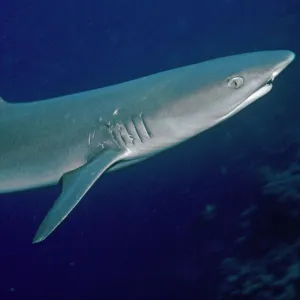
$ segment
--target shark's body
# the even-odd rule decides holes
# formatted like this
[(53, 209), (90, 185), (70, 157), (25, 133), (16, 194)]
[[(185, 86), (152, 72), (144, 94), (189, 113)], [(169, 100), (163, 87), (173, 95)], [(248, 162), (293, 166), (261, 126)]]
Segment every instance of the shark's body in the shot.
[(287, 51), (266, 51), (226, 57), (168, 71), (109, 87), (37, 102), (14, 104), (1, 101), (0, 106), (0, 192), (4, 193), (56, 184), (63, 178), (63, 188), (62, 193), (38, 230), (34, 242), (42, 241), (55, 229), (77, 204), (93, 184), (104, 172), (116, 169), (135, 163), (186, 140), (215, 125), (228, 118), (268, 92), (272, 87), (271, 82), (294, 58), (294, 53)]

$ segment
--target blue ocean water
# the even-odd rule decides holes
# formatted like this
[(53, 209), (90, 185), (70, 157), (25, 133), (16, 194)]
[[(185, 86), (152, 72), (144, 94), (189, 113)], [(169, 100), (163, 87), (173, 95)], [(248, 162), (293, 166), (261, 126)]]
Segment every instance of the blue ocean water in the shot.
[[(300, 219), (298, 175), (300, 135), (299, 124), (300, 107), (299, 76), (300, 65), (297, 59), (277, 80), (271, 93), (224, 123), (179, 146), (139, 164), (103, 177), (94, 186), (62, 226), (42, 244), (32, 245), (31, 240), (38, 226), (60, 192), (60, 186), (2, 195), (0, 203), (0, 264), (1, 268), (0, 299), (157, 299), (299, 299), (300, 262), (298, 242)], [(165, 70), (221, 56), (260, 50), (288, 49), (300, 54), (300, 4), (298, 0), (278, 1), (247, 1), (227, 0), (193, 1), (124, 0), (75, 2), (70, 0), (32, 1), (9, 0), (2, 3), (0, 12), (0, 92), (3, 99), (12, 102), (34, 101), (109, 85)]]

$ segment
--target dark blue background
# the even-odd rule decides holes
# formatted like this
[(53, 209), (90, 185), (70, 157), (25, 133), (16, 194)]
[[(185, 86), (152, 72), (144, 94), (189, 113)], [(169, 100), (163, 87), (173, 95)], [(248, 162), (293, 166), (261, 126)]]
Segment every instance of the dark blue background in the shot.
[[(33, 234), (60, 191), (60, 186), (0, 196), (0, 299), (35, 299), (39, 298), (68, 299), (214, 299), (218, 284), (218, 266), (220, 261), (230, 250), (236, 237), (236, 217), (242, 210), (257, 199), (259, 192), (255, 168), (266, 161), (270, 154), (300, 138), (297, 122), (300, 111), (299, 99), (299, 64), (296, 60), (289, 69), (279, 77), (271, 93), (227, 122), (178, 147), (131, 168), (105, 176), (96, 184), (64, 224), (44, 244), (30, 245)], [(135, 0), (77, 1), (64, 0), (40, 1), (2, 0), (0, 12), (0, 93), (5, 100), (13, 102), (33, 101), (105, 86), (168, 69), (220, 56), (265, 49), (288, 49), (300, 53), (300, 10), (298, 0), (281, 1), (267, 0), (244, 1), (232, 0), (190, 1)], [(204, 222), (201, 213), (207, 204), (216, 204), (216, 217), (210, 222)]]

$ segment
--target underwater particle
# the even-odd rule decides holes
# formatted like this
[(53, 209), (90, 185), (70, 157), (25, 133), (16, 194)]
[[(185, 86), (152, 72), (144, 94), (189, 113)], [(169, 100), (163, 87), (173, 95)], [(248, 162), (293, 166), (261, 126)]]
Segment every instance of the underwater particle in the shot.
[(215, 205), (211, 204), (207, 204), (205, 208), (205, 212), (209, 214), (215, 211), (216, 207)]
[(257, 206), (253, 205), (249, 205), (251, 206), (248, 208), (239, 215), (242, 217), (242, 218), (252, 216), (257, 210), (258, 209)]
[(76, 266), (75, 265), (75, 261), (74, 263), (73, 261), (69, 263), (70, 267)]
[(212, 204), (207, 204), (204, 209), (201, 213), (201, 217), (203, 221), (208, 221), (214, 218), (215, 217), (216, 209), (216, 205)]
[(8, 290), (11, 292), (15, 292), (15, 288), (12, 287)]

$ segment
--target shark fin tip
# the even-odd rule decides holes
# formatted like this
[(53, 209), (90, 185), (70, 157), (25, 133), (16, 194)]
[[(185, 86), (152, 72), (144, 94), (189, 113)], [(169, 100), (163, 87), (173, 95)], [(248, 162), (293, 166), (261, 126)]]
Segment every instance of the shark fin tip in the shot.
[(37, 235), (33, 238), (32, 243), (33, 244), (37, 244), (43, 241), (45, 238), (39, 235)]

